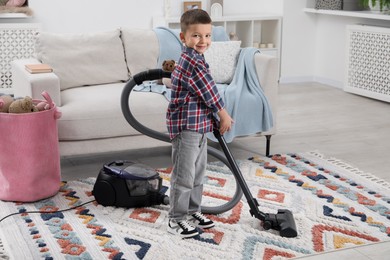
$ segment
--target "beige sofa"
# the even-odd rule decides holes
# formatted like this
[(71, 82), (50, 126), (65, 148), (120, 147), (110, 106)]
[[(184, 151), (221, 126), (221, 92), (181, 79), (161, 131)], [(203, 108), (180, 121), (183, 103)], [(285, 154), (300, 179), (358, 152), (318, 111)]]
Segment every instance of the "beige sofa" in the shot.
[[(133, 129), (123, 117), (120, 105), (120, 97), (124, 84), (131, 76), (148, 69), (156, 68), (159, 55), (159, 41), (153, 29), (142, 29), (123, 28), (110, 31), (78, 34), (58, 34), (42, 32), (37, 38), (36, 49), (36, 57), (30, 59), (16, 60), (12, 62), (12, 77), (15, 96), (24, 96), (28, 95), (34, 98), (41, 98), (40, 92), (47, 90), (63, 114), (58, 123), (60, 148), (61, 156), (70, 156), (118, 151), (155, 146), (170, 145), (157, 140), (152, 140)], [(165, 113), (168, 102), (164, 96), (160, 94), (147, 92), (132, 92), (130, 102), (131, 109), (139, 121), (149, 127), (158, 131), (166, 132), (165, 119)], [(278, 60), (272, 56), (261, 54), (255, 54), (256, 67), (262, 87), (271, 105), (272, 111), (276, 112), (276, 104), (278, 81)], [(30, 74), (24, 69), (25, 64), (40, 63), (47, 63), (53, 67), (53, 73)], [(261, 133), (270, 136), (275, 133), (275, 127), (266, 133)]]

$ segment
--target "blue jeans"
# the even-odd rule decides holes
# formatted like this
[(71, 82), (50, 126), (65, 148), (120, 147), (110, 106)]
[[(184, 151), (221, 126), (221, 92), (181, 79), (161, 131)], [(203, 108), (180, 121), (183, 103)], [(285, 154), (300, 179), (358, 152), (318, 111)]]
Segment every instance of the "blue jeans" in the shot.
[(170, 219), (177, 221), (185, 220), (187, 216), (199, 211), (201, 207), (202, 194), (203, 190), (203, 181), (206, 170), (207, 160), (207, 140), (206, 135), (191, 131), (183, 131), (172, 140), (172, 158), (173, 166), (170, 184), (171, 184), (170, 193), (170, 209), (168, 215)]

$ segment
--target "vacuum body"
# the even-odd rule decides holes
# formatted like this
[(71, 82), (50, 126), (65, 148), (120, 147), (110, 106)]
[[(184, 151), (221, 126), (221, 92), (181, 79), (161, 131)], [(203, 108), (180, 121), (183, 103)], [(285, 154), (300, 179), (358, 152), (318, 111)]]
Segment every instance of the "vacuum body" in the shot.
[(146, 165), (136, 163), (129, 161), (124, 161), (120, 160), (105, 164), (99, 173), (92, 192), (97, 202), (104, 206), (111, 206), (131, 208), (136, 207), (145, 207), (149, 206), (169, 203), (168, 197), (164, 193), (164, 189), (162, 185), (162, 180), (158, 173), (152, 168)]

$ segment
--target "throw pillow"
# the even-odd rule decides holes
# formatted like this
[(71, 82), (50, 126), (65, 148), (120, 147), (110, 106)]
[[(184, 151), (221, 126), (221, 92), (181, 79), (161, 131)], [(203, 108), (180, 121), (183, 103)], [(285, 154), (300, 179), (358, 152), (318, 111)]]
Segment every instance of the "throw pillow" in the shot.
[(130, 72), (131, 76), (133, 76), (140, 72), (150, 69), (156, 68), (157, 61), (159, 56), (159, 43), (154, 30), (145, 29), (121, 28), (123, 44), (128, 68)]
[(43, 32), (38, 35), (36, 46), (36, 50), (37, 58), (42, 62), (48, 64), (53, 68), (53, 72), (59, 77), (61, 90), (87, 85), (105, 84), (129, 80), (129, 75), (125, 60), (124, 50), (120, 36), (120, 30), (103, 32), (68, 34), (60, 34)]
[(204, 53), (205, 58), (210, 68), (210, 72), (216, 83), (227, 84), (231, 82), (233, 78), (239, 55), (241, 48), (240, 50), (241, 41), (225, 41), (223, 42), (212, 42), (209, 49)]

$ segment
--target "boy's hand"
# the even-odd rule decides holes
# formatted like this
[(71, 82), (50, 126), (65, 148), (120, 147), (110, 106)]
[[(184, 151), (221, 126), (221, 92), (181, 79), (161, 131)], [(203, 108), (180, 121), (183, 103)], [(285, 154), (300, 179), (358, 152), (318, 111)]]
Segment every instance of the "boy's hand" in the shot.
[(227, 110), (223, 109), (218, 112), (218, 115), (220, 119), (220, 125), (219, 130), (222, 136), (225, 132), (230, 131), (231, 127), (234, 122), (234, 121), (226, 111)]

